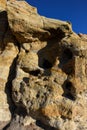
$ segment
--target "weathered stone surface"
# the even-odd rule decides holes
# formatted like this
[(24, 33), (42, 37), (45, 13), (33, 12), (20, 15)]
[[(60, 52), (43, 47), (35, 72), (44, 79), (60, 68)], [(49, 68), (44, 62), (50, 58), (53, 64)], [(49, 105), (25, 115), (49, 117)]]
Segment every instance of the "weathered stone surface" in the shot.
[[(64, 33), (64, 31), (69, 32), (71, 32), (71, 26), (66, 22), (50, 19), (43, 17), (37, 14), (37, 12), (36, 8), (33, 7), (29, 5), (24, 1), (16, 1), (14, 2), (8, 2), (7, 5), (9, 23), (10, 27), (17, 39), (20, 43), (24, 43), (29, 42), (27, 43), (36, 42), (34, 41), (38, 42), (39, 38), (40, 40), (44, 40), (48, 38), (52, 37), (56, 34), (57, 37), (57, 33), (63, 32), (61, 34), (62, 36)], [(25, 17), (22, 16), (27, 16)], [(23, 4), (23, 8), (22, 6)], [(15, 10), (15, 14), (14, 12)]]
[(87, 41), (87, 34), (78, 33), (80, 34), (78, 34), (82, 39)]
[(14, 76), (14, 70), (13, 70), (15, 65), (15, 61), (14, 63), (16, 57), (18, 53), (18, 49), (17, 49), (18, 47), (16, 45), (16, 40), (14, 38), (8, 25), (8, 22), (6, 8), (6, 1), (2, 0), (4, 1), (0, 1), (0, 130), (4, 127), (10, 122), (11, 118), (12, 114), (11, 116), (11, 111), (12, 107), (11, 108), (10, 104), (12, 105), (12, 103), (10, 99), (10, 94), (12, 93), (8, 91), (11, 90), (12, 84), (11, 86), (11, 81)]
[[(0, 55), (0, 122), (6, 122), (6, 123), (11, 120), (11, 113), (9, 108), (10, 108), (9, 104), (11, 104), (11, 102), (9, 98), (9, 96), (11, 92), (7, 91), (9, 90), (7, 89), (12, 90), (10, 89), (11, 85), (12, 84), (7, 84), (10, 83), (10, 79), (11, 81), (13, 76), (14, 77), (14, 70), (11, 69), (14, 69), (13, 64), (16, 64), (14, 63), (13, 63), (15, 58), (16, 58), (18, 51), (17, 47), (13, 44), (15, 44), (15, 42), (11, 42), (13, 41), (13, 39), (11, 40), (11, 37), (9, 31), (7, 31), (7, 33), (5, 35), (4, 41), (5, 41), (7, 45), (6, 45), (4, 50), (3, 51)], [(13, 75), (11, 75), (12, 73)], [(0, 126), (1, 128), (1, 124)], [(7, 93), (9, 94), (6, 94)]]
[(3, 11), (7, 10), (6, 9), (6, 0), (0, 0), (0, 12)]
[[(44, 130), (87, 130), (87, 40), (86, 35), (79, 34), (78, 35), (72, 31), (71, 23), (52, 19), (41, 16), (37, 13), (37, 9), (29, 5), (24, 1), (9, 0), (11, 1), (7, 1), (7, 7), (5, 2), (1, 2), (0, 15), (0, 67), (0, 116), (1, 130), (10, 120), (11, 122), (9, 126), (4, 129), (11, 130), (25, 130), (29, 129)], [(14, 101), (15, 105), (11, 102)], [(11, 116), (13, 118), (11, 121)], [(13, 112), (15, 116), (14, 118)]]

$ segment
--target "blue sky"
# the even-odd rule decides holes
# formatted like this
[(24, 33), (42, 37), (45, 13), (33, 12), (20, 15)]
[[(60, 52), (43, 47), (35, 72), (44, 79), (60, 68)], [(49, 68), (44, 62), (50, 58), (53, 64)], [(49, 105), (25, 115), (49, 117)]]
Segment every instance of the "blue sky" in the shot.
[(87, 0), (26, 0), (29, 4), (30, 2), (30, 5), (37, 7), (38, 11), (39, 14), (50, 18), (61, 19), (59, 20), (70, 21), (72, 24), (73, 30), (77, 33), (83, 33), (87, 34)]

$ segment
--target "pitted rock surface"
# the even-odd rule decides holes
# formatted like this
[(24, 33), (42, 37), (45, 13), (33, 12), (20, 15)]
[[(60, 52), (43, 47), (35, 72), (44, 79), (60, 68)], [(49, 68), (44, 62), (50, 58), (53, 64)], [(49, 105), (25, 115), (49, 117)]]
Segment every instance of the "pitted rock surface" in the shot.
[(0, 8), (0, 67), (0, 125), (1, 129), (12, 130), (35, 130), (33, 129), (40, 130), (87, 130), (87, 35), (79, 34), (79, 35), (73, 32), (70, 22), (67, 22), (48, 18), (41, 16), (37, 13), (37, 8), (33, 7), (24, 1), (11, 0), (0, 2)]

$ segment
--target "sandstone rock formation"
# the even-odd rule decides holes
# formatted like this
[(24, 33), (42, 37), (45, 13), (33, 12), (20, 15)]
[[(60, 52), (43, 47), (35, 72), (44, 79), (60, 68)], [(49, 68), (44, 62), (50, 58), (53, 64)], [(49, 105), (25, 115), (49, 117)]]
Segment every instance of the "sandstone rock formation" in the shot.
[(66, 22), (58, 20), (48, 18), (41, 16), (37, 13), (37, 9), (31, 6), (24, 1), (15, 1), (17, 0), (3, 1), (1, 0), (0, 5), (0, 129), (9, 130), (35, 130), (33, 129), (40, 130), (87, 130), (87, 36), (81, 34), (77, 35), (72, 29), (70, 22)]

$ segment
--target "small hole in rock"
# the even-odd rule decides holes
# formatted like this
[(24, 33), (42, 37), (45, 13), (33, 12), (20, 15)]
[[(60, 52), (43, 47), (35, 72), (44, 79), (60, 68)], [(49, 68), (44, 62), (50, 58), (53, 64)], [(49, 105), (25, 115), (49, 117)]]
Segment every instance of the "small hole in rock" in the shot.
[(36, 96), (38, 99), (40, 96), (39, 92)]
[(63, 51), (61, 56), (60, 59), (60, 64), (57, 66), (63, 70), (64, 73), (65, 71), (65, 73), (70, 75), (74, 73), (74, 60), (72, 51), (68, 48), (65, 48), (67, 49), (63, 49), (65, 50)]
[(69, 61), (73, 58), (73, 54), (71, 50), (67, 48), (67, 49), (64, 50), (60, 59), (60, 67), (67, 63)]
[(26, 53), (29, 53), (29, 50), (25, 50)]
[(72, 59), (73, 55), (70, 49), (65, 49), (63, 53), (66, 59), (68, 60)]
[(29, 83), (29, 78), (27, 77), (23, 77), (23, 81), (27, 84)]
[(67, 98), (71, 100), (75, 100), (75, 97), (70, 93), (68, 93), (64, 96)]
[(65, 86), (65, 88), (69, 91), (71, 91), (72, 86), (73, 87), (71, 82), (67, 82)]
[(52, 67), (52, 62), (51, 64), (48, 60), (44, 59), (43, 63), (43, 67), (44, 69), (48, 69)]
[(75, 89), (73, 85), (70, 81), (65, 81), (63, 85), (63, 88), (64, 92), (62, 96), (63, 96), (71, 100), (75, 100), (76, 96), (75, 98)]
[(34, 76), (38, 76), (40, 74), (40, 70), (33, 70), (35, 71), (31, 71), (28, 73)]

